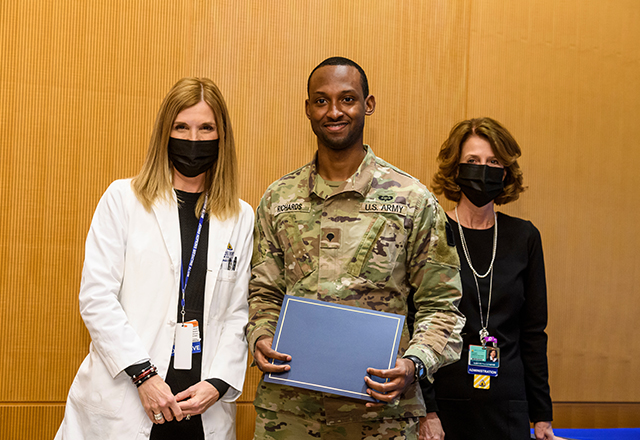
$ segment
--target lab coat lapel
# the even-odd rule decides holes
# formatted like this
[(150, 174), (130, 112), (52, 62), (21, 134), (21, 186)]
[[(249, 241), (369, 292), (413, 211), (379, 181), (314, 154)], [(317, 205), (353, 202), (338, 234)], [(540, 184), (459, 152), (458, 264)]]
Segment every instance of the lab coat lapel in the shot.
[(172, 263), (172, 268), (177, 274), (181, 265), (181, 240), (179, 219), (177, 202), (175, 194), (172, 190), (172, 200), (168, 201), (158, 201), (152, 208), (158, 223), (168, 253)]
[(209, 232), (209, 239), (207, 261), (208, 274), (207, 275), (207, 281), (205, 289), (205, 311), (210, 310), (211, 303), (213, 298), (213, 294), (217, 281), (223, 258), (226, 250), (229, 243), (235, 222), (233, 218), (221, 221), (214, 217), (210, 219)]

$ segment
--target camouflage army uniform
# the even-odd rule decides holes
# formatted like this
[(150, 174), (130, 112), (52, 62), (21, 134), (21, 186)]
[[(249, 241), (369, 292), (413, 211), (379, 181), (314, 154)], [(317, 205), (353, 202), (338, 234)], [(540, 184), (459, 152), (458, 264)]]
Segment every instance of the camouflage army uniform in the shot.
[[(447, 243), (445, 214), (435, 199), (419, 181), (375, 156), (369, 147), (366, 156), (354, 175), (336, 188), (332, 188), (317, 173), (315, 160), (273, 183), (266, 191), (257, 210), (249, 299), (250, 307), (247, 334), (250, 350), (254, 351), (256, 341), (262, 336), (273, 337), (284, 295), (288, 294), (376, 310), (406, 315), (410, 298), (414, 299), (417, 309), (412, 341), (406, 325), (403, 330), (399, 355), (414, 355), (421, 359), (428, 370), (429, 378), (440, 367), (456, 361), (460, 357), (461, 341), (460, 333), (465, 319), (456, 308), (461, 296), (458, 255), (455, 247)], [(366, 408), (364, 402), (319, 392), (269, 383), (260, 382), (254, 403), (256, 407), (319, 421), (328, 425), (387, 419), (406, 419), (425, 415), (424, 403), (416, 383), (410, 386), (397, 404), (385, 405), (381, 408)]]

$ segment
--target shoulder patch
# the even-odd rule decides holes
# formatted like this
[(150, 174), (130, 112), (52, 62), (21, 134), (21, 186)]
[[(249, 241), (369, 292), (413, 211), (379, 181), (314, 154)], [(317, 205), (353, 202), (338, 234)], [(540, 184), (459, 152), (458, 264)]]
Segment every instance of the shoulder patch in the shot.
[(311, 212), (311, 206), (310, 202), (291, 202), (289, 203), (283, 203), (275, 205), (272, 208), (273, 215), (276, 216), (283, 213), (292, 212)]

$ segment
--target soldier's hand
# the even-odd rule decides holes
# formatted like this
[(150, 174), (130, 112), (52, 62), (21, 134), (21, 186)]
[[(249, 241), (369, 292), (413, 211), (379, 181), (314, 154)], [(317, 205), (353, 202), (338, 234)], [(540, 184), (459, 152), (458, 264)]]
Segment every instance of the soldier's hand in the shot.
[(283, 354), (271, 349), (273, 338), (264, 336), (256, 342), (254, 358), (259, 369), (266, 373), (281, 373), (290, 370), (290, 365), (275, 365), (270, 363), (270, 359), (273, 359), (287, 362), (291, 361), (291, 355)]
[[(365, 376), (365, 381), (368, 387), (367, 392), (371, 397), (386, 403), (396, 403), (408, 386), (413, 382), (415, 365), (410, 359), (396, 359), (396, 366), (392, 369), (383, 370), (371, 368), (366, 369), (368, 374), (390, 380), (385, 383), (379, 383)], [(381, 403), (367, 403), (366, 406), (371, 407), (381, 406)]]

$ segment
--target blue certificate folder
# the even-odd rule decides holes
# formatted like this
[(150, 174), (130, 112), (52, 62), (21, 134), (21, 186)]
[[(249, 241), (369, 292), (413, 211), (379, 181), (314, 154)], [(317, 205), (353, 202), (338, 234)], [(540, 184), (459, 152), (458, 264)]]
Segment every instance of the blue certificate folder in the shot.
[[(264, 380), (273, 383), (293, 386), (375, 402), (366, 392), (367, 387), (364, 378), (367, 373), (367, 368), (388, 369), (395, 367), (405, 316), (355, 307), (286, 295), (283, 302), (272, 346), (274, 350), (291, 356), (290, 371), (283, 373), (266, 373)], [(374, 376), (370, 376), (373, 380), (383, 383), (386, 379)], [(271, 360), (275, 364), (283, 364), (283, 361)]]

